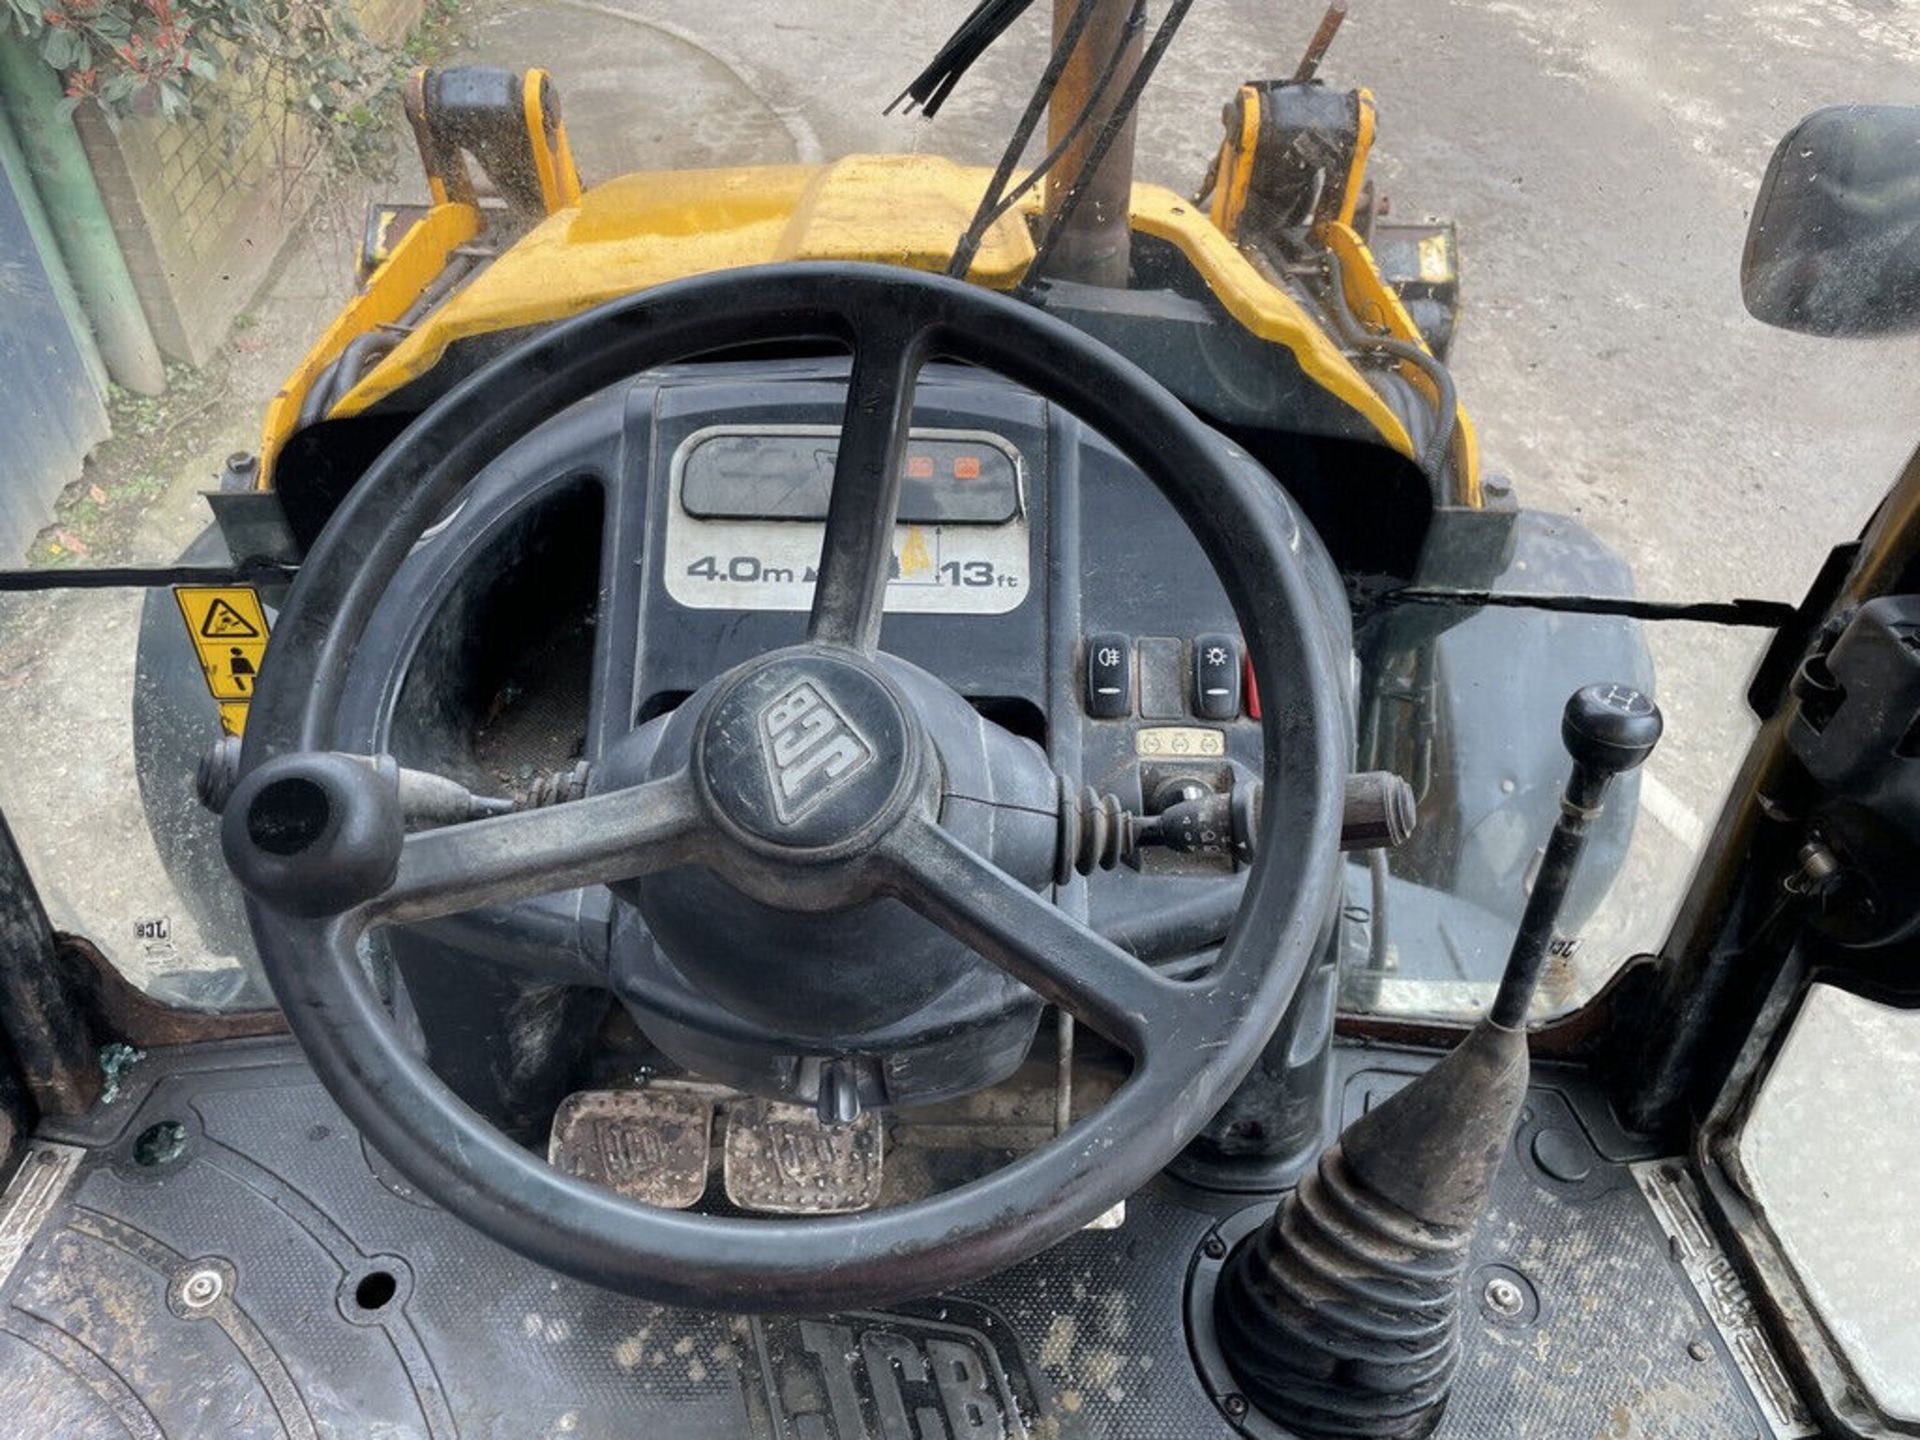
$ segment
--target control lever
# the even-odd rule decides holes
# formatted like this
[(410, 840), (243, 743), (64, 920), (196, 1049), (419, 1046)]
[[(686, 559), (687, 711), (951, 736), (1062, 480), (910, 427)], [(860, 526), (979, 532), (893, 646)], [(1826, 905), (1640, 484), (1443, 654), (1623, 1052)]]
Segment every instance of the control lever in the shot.
[(1662, 733), (1662, 716), (1650, 697), (1625, 685), (1596, 685), (1577, 691), (1569, 700), (1562, 719), (1562, 741), (1573, 760), (1572, 772), (1561, 802), (1561, 812), (1550, 835), (1488, 1019), (1493, 1024), (1510, 1029), (1523, 1029), (1533, 996), (1592, 825), (1615, 778), (1643, 764)]
[(1262, 795), (1261, 782), (1237, 782), (1226, 792), (1212, 791), (1196, 780), (1184, 779), (1170, 795), (1163, 791), (1157, 813), (1140, 818), (1133, 829), (1135, 847), (1127, 860), (1137, 862), (1139, 847), (1159, 846), (1178, 854), (1232, 858), (1237, 862), (1250, 861), (1258, 828)]
[[(455, 780), (429, 772), (399, 766), (391, 756), (355, 755), (347, 757), (392, 780), (396, 787), (400, 811), (409, 829), (430, 828), (577, 800), (585, 795), (589, 773), (586, 762), (577, 762), (572, 768), (533, 778), (523, 802), (477, 794)], [(200, 759), (194, 780), (200, 804), (215, 814), (222, 814), (240, 778), (241, 738), (230, 735), (221, 737)]]
[[(1154, 846), (1179, 854), (1231, 859), (1236, 864), (1250, 863), (1255, 854), (1264, 787), (1260, 781), (1234, 781), (1226, 791), (1215, 791), (1197, 776), (1183, 775), (1164, 781), (1150, 798), (1153, 812), (1142, 815), (1127, 809), (1117, 797), (1074, 787), (1063, 776), (1058, 780), (1060, 837), (1056, 853), (1055, 882), (1066, 885), (1074, 875), (1139, 863), (1141, 849)], [(1415, 800), (1409, 784), (1389, 771), (1351, 774), (1346, 781), (1340, 849), (1346, 851), (1397, 847), (1411, 836), (1415, 823)]]
[(1580, 858), (1613, 780), (1644, 762), (1661, 734), (1662, 718), (1650, 696), (1618, 684), (1589, 686), (1573, 694), (1564, 711), (1561, 736), (1574, 765), (1493, 1006), (1461, 1043), (1426, 1072), (1354, 1121), (1268, 1221), (1242, 1240), (1225, 1262), (1213, 1302), (1219, 1345), (1247, 1400), (1304, 1440), (1338, 1437), (1415, 1440), (1431, 1433), (1445, 1411), (1459, 1357), (1460, 1303), (1471, 1243), (1518, 1120), (1529, 1080), (1526, 1017)]

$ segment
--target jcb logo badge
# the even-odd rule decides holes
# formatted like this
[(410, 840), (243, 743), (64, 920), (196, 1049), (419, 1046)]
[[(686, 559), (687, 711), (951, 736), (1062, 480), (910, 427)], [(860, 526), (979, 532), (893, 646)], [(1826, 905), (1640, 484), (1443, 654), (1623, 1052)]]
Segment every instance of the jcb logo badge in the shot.
[(791, 825), (809, 813), (873, 760), (872, 747), (813, 681), (802, 679), (780, 693), (760, 711), (759, 722), (776, 815), (783, 824)]

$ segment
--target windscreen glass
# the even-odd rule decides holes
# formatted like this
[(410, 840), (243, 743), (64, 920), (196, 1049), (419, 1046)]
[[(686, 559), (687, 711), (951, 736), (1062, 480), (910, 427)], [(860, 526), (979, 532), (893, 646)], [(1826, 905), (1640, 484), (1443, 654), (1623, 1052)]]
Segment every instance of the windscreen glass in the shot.
[[(1050, 310), (1165, 384), (1293, 499), (1352, 601), (1345, 661), (1355, 771), (1388, 771), (1413, 789), (1419, 828), (1391, 854), (1342, 856), (1342, 1001), (1350, 1010), (1460, 1017), (1483, 1011), (1533, 884), (1568, 769), (1559, 713), (1576, 687), (1610, 681), (1650, 692), (1667, 718), (1653, 758), (1612, 792), (1558, 930), (1538, 1014), (1566, 1013), (1662, 941), (1754, 732), (1747, 682), (1834, 546), (1854, 538), (1915, 444), (1911, 255), (1861, 218), (1821, 226), (1817, 164), (1762, 190), (1778, 145), (1810, 111), (1852, 105), (1787, 156), (1854, 155), (1849, 188), (1897, 226), (1920, 175), (1888, 173), (1920, 60), (1920, 11), (1902, 3), (1773, 5), (1727, 17), (1644, 5), (1366, 0), (1300, 73), (1321, 6), (1142, 5), (1151, 62), (1130, 127), (1021, 122), (1054, 43), (1045, 4), (1033, 5), (952, 84), (916, 81), (967, 5), (607, 5), (316, 0), (313, 25), (241, 24), (241, 7), (56, 0), (0, 9), (0, 807), (53, 922), (145, 989), (204, 1008), (268, 1003), (215, 814), (298, 566), (330, 513), (410, 417), (523, 337), (605, 301), (687, 277), (775, 261), (880, 263), (955, 275)], [(618, 532), (680, 618), (799, 616), (810, 605), (837, 441), (830, 428), (741, 401), (762, 365), (819, 358), (801, 344), (719, 357), (734, 409), (647, 453), (583, 456), (580, 473), (671, 475), (671, 505), (641, 521), (615, 485), (491, 539), (488, 592), (449, 586), (423, 639), (451, 679), (395, 686), (412, 764), (451, 771), (502, 804), (550, 794), (587, 754), (597, 544)], [(1257, 702), (1225, 624), (1181, 625), (1190, 543), (1139, 527), (1126, 554), (1080, 547), (1088, 526), (1035, 491), (1064, 464), (1049, 417), (1016, 441), (995, 417), (920, 416), (904, 457), (889, 614), (964, 624), (942, 657), (961, 676), (1032, 606), (1051, 606), (1050, 689), (967, 697), (1068, 770), (1066, 697), (1094, 693), (1126, 764), (1233, 758)], [(563, 103), (567, 145), (508, 105), (499, 139), (421, 153), (404, 107), (407, 72), (416, 66), (545, 67)], [(1167, 614), (1091, 646), (1084, 596), (1127, 593)], [(695, 692), (696, 676), (636, 691), (636, 725)], [(1132, 188), (1095, 184), (1099, 161), (1132, 150)], [(1756, 209), (1778, 216), (1767, 247), (1748, 248)]]

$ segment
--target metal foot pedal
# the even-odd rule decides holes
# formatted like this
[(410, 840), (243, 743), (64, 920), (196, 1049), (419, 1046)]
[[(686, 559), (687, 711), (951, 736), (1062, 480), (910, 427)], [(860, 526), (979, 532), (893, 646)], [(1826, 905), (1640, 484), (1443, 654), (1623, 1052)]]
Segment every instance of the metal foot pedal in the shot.
[(764, 1213), (818, 1215), (858, 1212), (872, 1208), (880, 1198), (883, 1174), (883, 1134), (878, 1113), (868, 1110), (848, 1125), (824, 1126), (813, 1108), (757, 1099), (738, 1099), (727, 1105), (723, 1163), (726, 1198), (740, 1208)]
[(709, 1178), (713, 1096), (705, 1091), (666, 1082), (632, 1090), (578, 1092), (567, 1097), (556, 1110), (550, 1137), (548, 1162), (563, 1172), (610, 1187), (625, 1196), (660, 1208), (687, 1209), (702, 1199)]

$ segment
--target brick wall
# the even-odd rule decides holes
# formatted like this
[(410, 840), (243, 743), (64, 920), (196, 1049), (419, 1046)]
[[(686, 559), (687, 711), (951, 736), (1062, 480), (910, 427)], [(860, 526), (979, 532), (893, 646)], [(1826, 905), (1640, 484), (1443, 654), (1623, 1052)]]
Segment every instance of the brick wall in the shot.
[[(278, 109), (250, 82), (230, 74), (219, 82), (215, 115), (207, 119), (129, 120), (112, 129), (92, 106), (83, 106), (74, 116), (156, 340), (166, 357), (199, 367), (217, 350), (235, 316), (246, 308), (270, 273), (282, 246), (314, 200), (313, 174), (279, 141)], [(363, 0), (358, 8), (367, 33), (384, 44), (396, 43), (419, 17), (423, 0)], [(238, 112), (245, 120), (238, 145), (230, 149), (224, 116)]]

